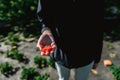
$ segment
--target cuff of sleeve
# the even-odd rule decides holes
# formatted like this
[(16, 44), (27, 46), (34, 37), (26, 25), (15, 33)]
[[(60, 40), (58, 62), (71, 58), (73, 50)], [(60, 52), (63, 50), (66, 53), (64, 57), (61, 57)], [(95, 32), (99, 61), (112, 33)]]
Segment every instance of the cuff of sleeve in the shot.
[(45, 30), (50, 29), (45, 25), (43, 23), (42, 27), (41, 32), (42, 34)]

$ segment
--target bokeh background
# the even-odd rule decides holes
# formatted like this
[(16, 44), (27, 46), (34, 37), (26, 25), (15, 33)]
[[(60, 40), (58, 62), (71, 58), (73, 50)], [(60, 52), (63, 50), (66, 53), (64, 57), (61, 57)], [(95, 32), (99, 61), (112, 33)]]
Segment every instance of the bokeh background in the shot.
[[(36, 48), (36, 44), (39, 37), (41, 33), (40, 34), (41, 23), (38, 21), (36, 12), (37, 10), (37, 1), (39, 0), (0, 0), (0, 80), (57, 80), (58, 76), (57, 77), (56, 72), (54, 66), (54, 61), (53, 61), (49, 59), (51, 58), (47, 57), (40, 56), (40, 51)], [(106, 52), (108, 52), (115, 56), (114, 57), (116, 61), (120, 60), (120, 57), (115, 57), (116, 53), (118, 55), (120, 55), (119, 51), (120, 51), (119, 47), (120, 35), (120, 0), (104, 0), (104, 14), (103, 18), (104, 22), (104, 27), (106, 27), (107, 28), (105, 34), (104, 32), (104, 36), (105, 46), (106, 46), (105, 50), (107, 49), (108, 51)], [(107, 72), (105, 73), (110, 73), (108, 80), (110, 80), (109, 77), (110, 79), (112, 74), (113, 77), (112, 78), (116, 80), (120, 80), (120, 71), (119, 62), (115, 62), (117, 63), (113, 66), (109, 67), (109, 69), (105, 71)], [(107, 80), (107, 78), (105, 75), (104, 77), (102, 76), (104, 79), (101, 78), (101, 76), (97, 76), (97, 77), (90, 75), (93, 76), (89, 79), (94, 80)], [(118, 46), (117, 49), (117, 53), (111, 50), (115, 49), (116, 46)], [(100, 70), (104, 67), (98, 67), (99, 69), (97, 70)], [(112, 44), (115, 44), (115, 47), (112, 46)], [(105, 56), (106, 59), (109, 56)], [(71, 80), (74, 80), (72, 77)], [(111, 31), (108, 30), (112, 29), (111, 30)]]

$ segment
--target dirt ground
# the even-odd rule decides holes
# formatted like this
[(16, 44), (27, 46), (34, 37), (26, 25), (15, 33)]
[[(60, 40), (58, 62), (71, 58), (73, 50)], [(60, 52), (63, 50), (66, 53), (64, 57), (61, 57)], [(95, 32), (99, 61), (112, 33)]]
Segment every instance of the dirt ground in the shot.
[[(111, 72), (108, 68), (109, 67), (105, 67), (103, 64), (103, 61), (106, 59), (108, 59), (112, 61), (115, 65), (119, 65), (120, 67), (120, 41), (113, 42), (111, 45), (113, 46), (110, 48), (107, 47), (108, 43), (109, 42), (104, 41), (104, 43), (102, 55), (101, 60), (98, 67), (97, 68), (98, 73), (99, 74), (95, 75), (92, 73), (90, 73), (89, 80), (114, 80), (113, 77), (112, 73)], [(40, 52), (36, 49), (36, 41), (32, 41), (34, 42), (21, 42), (19, 43), (19, 47), (18, 49), (27, 56), (28, 59), (30, 60), (28, 64), (26, 64), (20, 63), (16, 61), (9, 58), (7, 58), (2, 54), (0, 54), (0, 63), (2, 63), (8, 61), (15, 67), (19, 67), (20, 69), (13, 75), (9, 77), (6, 77), (0, 73), (0, 80), (21, 80), (19, 79), (21, 72), (21, 68), (22, 66), (29, 67), (35, 67), (35, 64), (33, 63), (33, 59), (37, 54), (38, 56)], [(51, 75), (50, 76), (49, 80), (58, 80), (58, 76), (56, 71), (55, 69), (51, 67), (48, 67), (40, 70), (39, 68), (38, 71), (42, 73), (47, 72)], [(5, 51), (9, 49), (11, 47), (9, 46), (3, 45), (3, 42), (0, 42), (0, 52), (3, 51)], [(74, 70), (71, 70), (71, 75), (70, 80), (74, 80)], [(111, 57), (108, 55), (112, 52), (113, 52), (117, 55), (115, 57)]]

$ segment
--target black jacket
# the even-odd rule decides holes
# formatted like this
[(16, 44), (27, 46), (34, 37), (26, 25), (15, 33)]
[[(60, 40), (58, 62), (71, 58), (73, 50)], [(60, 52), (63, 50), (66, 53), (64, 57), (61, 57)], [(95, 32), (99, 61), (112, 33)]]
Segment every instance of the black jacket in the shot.
[[(91, 0), (68, 0), (39, 0), (38, 3), (37, 16), (38, 14), (39, 21), (43, 23), (42, 30), (43, 31), (47, 28), (49, 27), (51, 30), (54, 36), (55, 40), (57, 44), (57, 48), (54, 54), (51, 54), (51, 57), (56, 61), (60, 63), (69, 68), (75, 68), (87, 65), (88, 64), (93, 61), (94, 61), (97, 63), (100, 61), (103, 43), (103, 11), (102, 2), (101, 0), (92, 2)], [(60, 49), (62, 49), (63, 53), (60, 52)]]

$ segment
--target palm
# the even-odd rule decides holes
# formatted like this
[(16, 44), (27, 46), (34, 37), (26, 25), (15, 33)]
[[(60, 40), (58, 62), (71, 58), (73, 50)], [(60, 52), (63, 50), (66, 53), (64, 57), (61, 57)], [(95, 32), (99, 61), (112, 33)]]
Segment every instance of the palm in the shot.
[(40, 42), (40, 44), (44, 46), (49, 45), (51, 45), (52, 41), (48, 35), (45, 35)]

